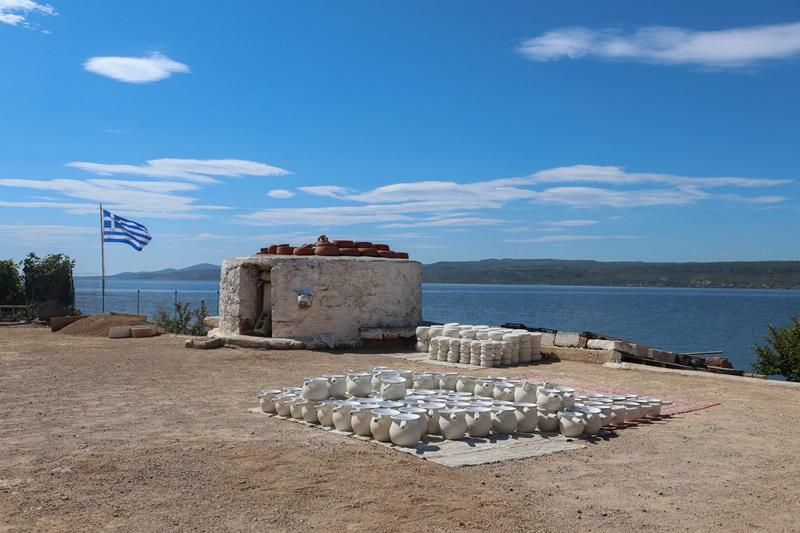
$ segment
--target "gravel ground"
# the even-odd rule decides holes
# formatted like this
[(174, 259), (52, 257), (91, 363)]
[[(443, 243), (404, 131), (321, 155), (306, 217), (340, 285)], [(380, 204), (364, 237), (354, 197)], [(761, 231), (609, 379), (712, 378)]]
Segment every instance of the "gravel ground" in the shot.
[[(679, 396), (723, 405), (622, 431), (617, 436), (573, 452), (454, 470), (381, 447), (247, 412), (260, 388), (300, 382), (304, 376), (380, 364), (399, 367), (398, 360), (372, 353), (340, 354), (223, 349), (207, 351), (185, 349), (179, 337), (114, 340), (65, 336), (34, 327), (0, 327), (0, 529), (13, 531), (125, 529), (138, 531), (193, 530), (495, 531), (689, 531), (800, 530), (800, 449), (797, 444), (800, 404), (799, 390), (655, 373), (614, 370), (592, 365), (565, 362), (537, 367), (535, 373), (658, 395)], [(502, 373), (521, 377), (532, 370), (513, 369)], [(422, 370), (426, 365), (403, 362), (403, 366)]]

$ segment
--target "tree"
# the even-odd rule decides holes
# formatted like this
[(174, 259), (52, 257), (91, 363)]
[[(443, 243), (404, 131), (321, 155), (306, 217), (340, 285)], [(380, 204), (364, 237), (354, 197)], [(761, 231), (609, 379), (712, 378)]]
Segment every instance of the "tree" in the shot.
[(787, 381), (800, 381), (800, 318), (792, 315), (789, 326), (781, 327), (769, 326), (769, 333), (765, 338), (767, 346), (755, 346), (756, 358), (754, 369), (760, 373), (770, 375), (783, 375)]
[(22, 279), (16, 264), (12, 259), (0, 260), (0, 304), (12, 305), (15, 304), (20, 304), (24, 302), (24, 296)]
[(62, 306), (74, 306), (74, 290), (72, 272), (76, 262), (68, 256), (63, 254), (50, 254), (43, 258), (38, 257), (35, 253), (31, 253), (21, 262), (24, 278), (24, 285), (25, 295), (31, 303), (52, 300), (57, 300)]

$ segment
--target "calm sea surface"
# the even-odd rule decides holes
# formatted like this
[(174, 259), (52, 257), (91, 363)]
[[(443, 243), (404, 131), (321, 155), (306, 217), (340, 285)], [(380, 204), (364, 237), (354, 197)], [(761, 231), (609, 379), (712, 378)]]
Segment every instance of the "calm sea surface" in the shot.
[[(424, 284), (423, 289), (423, 317), (430, 321), (494, 325), (506, 322), (520, 322), (528, 325), (573, 331), (589, 330), (623, 338), (674, 351), (723, 350), (737, 368), (750, 369), (754, 344), (761, 342), (769, 324), (784, 325), (792, 314), (800, 315), (800, 291), (740, 289), (620, 288), (592, 287)], [(125, 281), (107, 280), (106, 311), (137, 312), (137, 291), (139, 291), (139, 311), (152, 317), (159, 307), (171, 309), (174, 300), (190, 302), (194, 308), (204, 299), (212, 315), (218, 312), (218, 281)], [(86, 314), (100, 311), (100, 282), (94, 279), (76, 279), (76, 306)]]

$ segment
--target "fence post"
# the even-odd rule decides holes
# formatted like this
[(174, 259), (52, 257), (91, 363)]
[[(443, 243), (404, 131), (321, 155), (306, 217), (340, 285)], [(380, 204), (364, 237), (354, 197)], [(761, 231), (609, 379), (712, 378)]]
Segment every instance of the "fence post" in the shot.
[(178, 317), (177, 312), (177, 306), (178, 298), (177, 296), (178, 292), (176, 289), (174, 292), (174, 309), (176, 321)]
[(137, 301), (136, 314), (139, 315), (140, 313), (140, 291), (141, 290), (137, 289)]

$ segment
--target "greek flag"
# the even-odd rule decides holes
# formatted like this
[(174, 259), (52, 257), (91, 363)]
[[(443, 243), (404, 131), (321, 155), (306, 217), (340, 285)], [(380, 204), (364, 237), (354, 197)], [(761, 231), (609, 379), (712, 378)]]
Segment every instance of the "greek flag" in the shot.
[(103, 209), (103, 238), (104, 242), (116, 242), (128, 244), (137, 251), (141, 251), (150, 242), (151, 238), (147, 229), (145, 226), (136, 222), (111, 213), (107, 210)]

